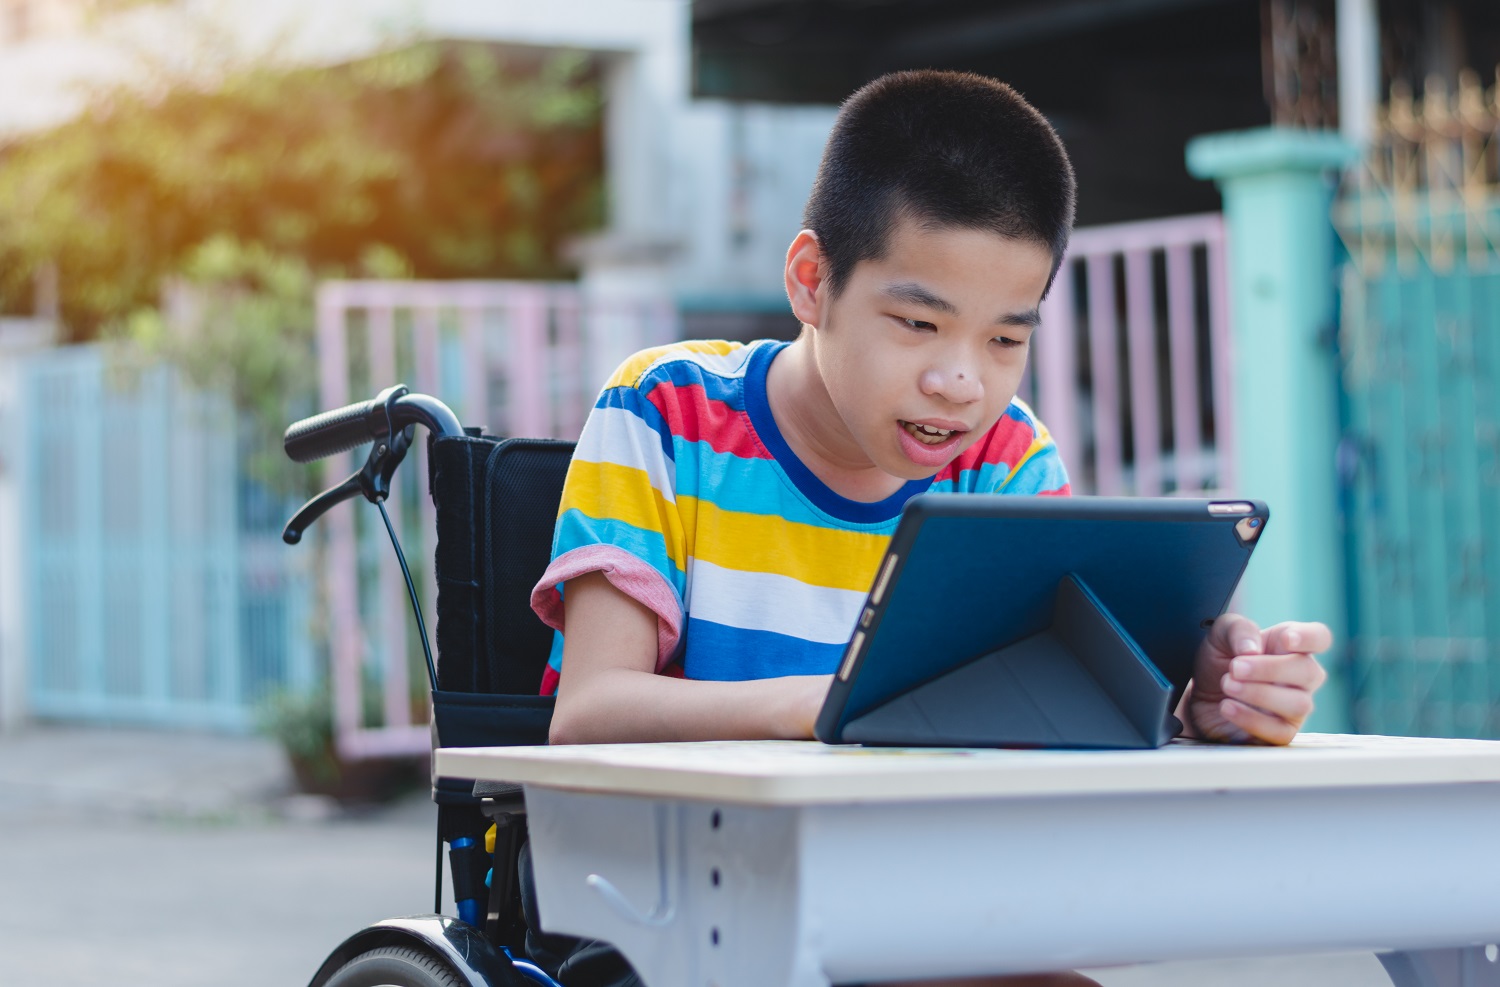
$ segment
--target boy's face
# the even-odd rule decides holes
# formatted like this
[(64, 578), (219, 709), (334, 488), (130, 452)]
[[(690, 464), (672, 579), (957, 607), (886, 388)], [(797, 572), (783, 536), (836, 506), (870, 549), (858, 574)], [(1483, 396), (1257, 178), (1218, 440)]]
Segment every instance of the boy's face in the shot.
[[(866, 459), (887, 474), (909, 480), (932, 476), (996, 424), (1019, 388), (1053, 258), (1045, 246), (972, 229), (925, 229), (917, 221), (903, 220), (892, 230), (884, 258), (857, 263), (843, 291), (830, 299), (827, 284), (820, 276), (800, 277), (794, 268), (799, 246), (821, 259), (815, 238), (802, 233), (789, 254), (788, 287), (792, 288), (794, 312), (811, 327), (817, 370), (846, 433), (846, 451), (852, 460)], [(805, 262), (800, 274), (813, 274)]]

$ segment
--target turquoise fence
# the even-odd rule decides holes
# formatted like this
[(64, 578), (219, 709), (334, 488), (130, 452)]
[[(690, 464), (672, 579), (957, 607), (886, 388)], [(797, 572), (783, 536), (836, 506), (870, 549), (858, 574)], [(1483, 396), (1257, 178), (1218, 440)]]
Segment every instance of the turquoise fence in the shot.
[(30, 715), (46, 718), (233, 730), (250, 729), (256, 703), (275, 688), (307, 689), (316, 680), (309, 624), (312, 613), (310, 567), (299, 553), (285, 552), (278, 535), (290, 504), (253, 480), (242, 466), (240, 429), (227, 399), (191, 389), (168, 367), (142, 365), (96, 345), (46, 351), (26, 358), (20, 372), (22, 389), (20, 503), (27, 702)]
[(1454, 92), (1432, 77), (1418, 99), (1404, 86), (1393, 87), (1362, 165), (1347, 175), (1333, 217), (1347, 256), (1339, 271), (1341, 306), (1337, 337), (1341, 365), (1343, 437), (1339, 452), (1352, 634), (1351, 691), (1354, 724), (1364, 732), (1500, 738), (1500, 156), (1500, 85), (1485, 89), (1478, 74), (1464, 71)]
[(1339, 338), (1344, 396), (1344, 438), (1340, 449), (1353, 636), (1351, 688), (1355, 726), (1363, 733), (1500, 738), (1500, 249), (1500, 195), (1453, 197), (1392, 194), (1367, 181), (1346, 193), (1335, 214), (1349, 256), (1341, 271), (1342, 299)]

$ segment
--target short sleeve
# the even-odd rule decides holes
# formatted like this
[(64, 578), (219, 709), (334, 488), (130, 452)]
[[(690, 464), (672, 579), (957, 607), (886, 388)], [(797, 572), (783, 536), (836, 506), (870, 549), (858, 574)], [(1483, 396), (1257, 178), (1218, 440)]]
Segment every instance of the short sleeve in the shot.
[(1032, 447), (1001, 484), (998, 492), (1012, 495), (1067, 496), (1071, 494), (1070, 481), (1058, 448), (1045, 428), (1038, 423), (1039, 429)]
[(586, 421), (566, 477), (554, 533), (552, 560), (532, 594), (531, 605), (542, 621), (560, 632), (564, 632), (563, 583), (586, 573), (602, 571), (613, 586), (657, 614), (658, 623), (658, 671), (674, 656), (683, 624), (687, 556), (683, 524), (676, 504), (674, 446), (667, 420), (641, 384), (642, 355), (629, 360), (609, 381)]

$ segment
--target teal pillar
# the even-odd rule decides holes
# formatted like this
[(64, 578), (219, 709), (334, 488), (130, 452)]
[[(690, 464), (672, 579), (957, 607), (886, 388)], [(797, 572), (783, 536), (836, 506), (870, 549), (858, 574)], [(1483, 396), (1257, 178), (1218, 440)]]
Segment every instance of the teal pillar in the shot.
[(1233, 328), (1235, 465), (1238, 492), (1268, 503), (1272, 517), (1253, 557), (1242, 592), (1242, 609), (1263, 626), (1284, 620), (1320, 620), (1333, 628), (1336, 648), (1322, 659), (1330, 674), (1308, 730), (1347, 732), (1351, 723), (1346, 654), (1348, 636), (1342, 544), (1338, 518), (1335, 449), (1338, 438), (1338, 367), (1331, 342), (1336, 310), (1331, 172), (1355, 159), (1356, 150), (1333, 133), (1267, 128), (1197, 137), (1187, 145), (1187, 168), (1196, 177), (1216, 180), (1222, 193), (1228, 242), (1229, 290)]

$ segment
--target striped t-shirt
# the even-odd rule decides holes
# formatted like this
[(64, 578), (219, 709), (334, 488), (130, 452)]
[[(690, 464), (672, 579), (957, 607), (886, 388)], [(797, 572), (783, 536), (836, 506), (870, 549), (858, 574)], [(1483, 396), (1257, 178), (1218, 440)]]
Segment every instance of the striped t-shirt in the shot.
[(1048, 433), (1025, 404), (1015, 400), (992, 430), (929, 480), (912, 481), (879, 503), (848, 500), (827, 487), (792, 453), (774, 422), (766, 394), (767, 369), (784, 343), (768, 340), (745, 344), (717, 341), (680, 343), (644, 351), (626, 361), (609, 380), (585, 425), (566, 478), (549, 567), (532, 595), (533, 609), (558, 632), (542, 692), (555, 691), (561, 665), (562, 583), (590, 571), (603, 571), (612, 584), (658, 616), (657, 670), (693, 679), (738, 680), (834, 672), (906, 500), (923, 491), (1019, 494), (1067, 494), (1068, 477)]

